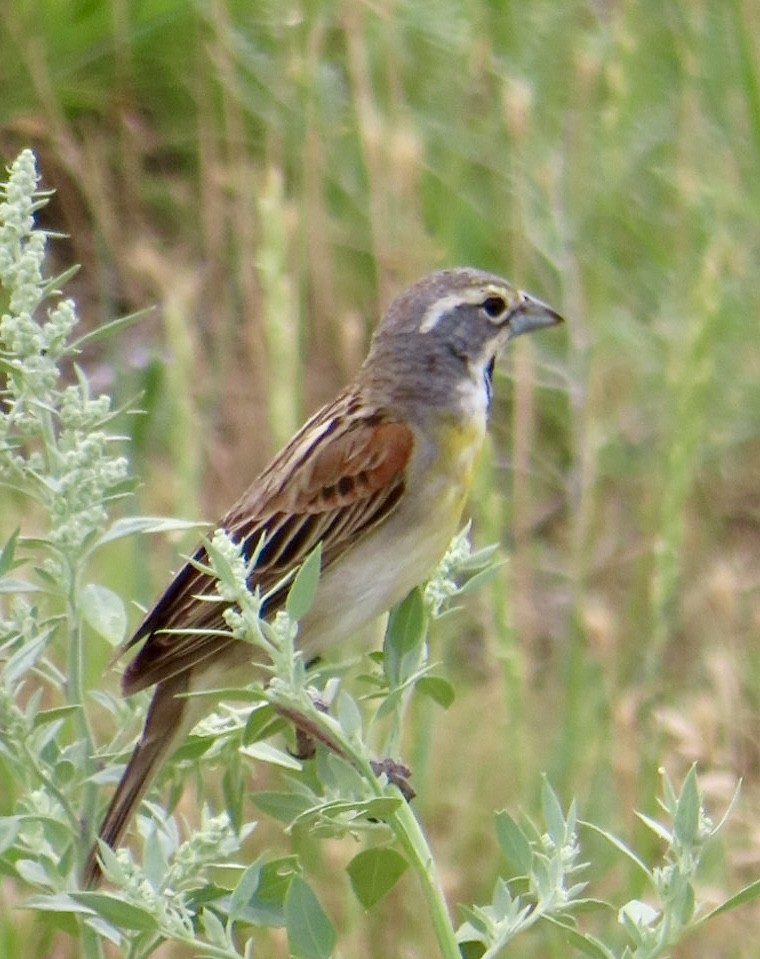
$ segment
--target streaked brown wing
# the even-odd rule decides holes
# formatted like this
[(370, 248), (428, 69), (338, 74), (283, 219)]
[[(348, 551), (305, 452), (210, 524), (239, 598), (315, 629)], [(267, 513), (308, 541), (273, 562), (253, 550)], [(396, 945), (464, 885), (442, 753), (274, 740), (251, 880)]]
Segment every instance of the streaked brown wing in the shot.
[[(391, 513), (403, 492), (406, 467), (412, 451), (413, 437), (408, 427), (377, 412), (368, 415), (354, 394), (346, 393), (311, 419), (267, 468), (219, 524), (242, 546), (249, 557), (265, 533), (266, 539), (250, 584), (267, 593), (322, 540), (322, 571), (351, 545)], [(222, 651), (224, 646), (236, 642), (213, 634), (164, 632), (168, 630), (224, 630), (223, 604), (198, 599), (204, 594), (214, 595), (214, 580), (188, 563), (181, 568), (125, 647), (146, 641), (126, 670), (121, 685), (127, 695), (177, 674)], [(284, 602), (287, 586), (267, 602), (266, 613), (271, 614)], [(207, 559), (202, 545), (193, 556), (202, 563)]]

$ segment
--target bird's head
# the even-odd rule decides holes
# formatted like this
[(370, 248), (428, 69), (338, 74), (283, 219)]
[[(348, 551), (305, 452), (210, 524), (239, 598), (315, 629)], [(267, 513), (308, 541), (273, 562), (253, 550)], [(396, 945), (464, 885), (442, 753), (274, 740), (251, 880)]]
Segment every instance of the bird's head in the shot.
[(464, 377), (471, 382), (484, 383), (488, 392), (495, 360), (507, 342), (518, 335), (562, 322), (562, 318), (555, 310), (496, 275), (470, 268), (461, 268), (435, 272), (424, 277), (397, 297), (388, 310), (375, 333), (366, 365), (372, 368), (390, 367), (396, 380), (402, 376), (406, 386), (429, 392), (427, 397), (434, 402)]

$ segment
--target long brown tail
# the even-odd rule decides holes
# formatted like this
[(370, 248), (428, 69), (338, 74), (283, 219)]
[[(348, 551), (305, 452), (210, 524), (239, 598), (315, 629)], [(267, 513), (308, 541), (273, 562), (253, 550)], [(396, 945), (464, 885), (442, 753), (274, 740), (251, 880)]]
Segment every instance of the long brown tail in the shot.
[[(163, 761), (185, 736), (198, 717), (192, 706), (193, 700), (180, 696), (187, 691), (189, 675), (185, 673), (157, 684), (148, 712), (143, 731), (114, 794), (99, 830), (99, 838), (113, 849), (119, 844), (140, 802), (148, 789)], [(98, 885), (102, 877), (97, 844), (90, 851), (84, 870), (82, 882), (85, 888), (92, 888)]]

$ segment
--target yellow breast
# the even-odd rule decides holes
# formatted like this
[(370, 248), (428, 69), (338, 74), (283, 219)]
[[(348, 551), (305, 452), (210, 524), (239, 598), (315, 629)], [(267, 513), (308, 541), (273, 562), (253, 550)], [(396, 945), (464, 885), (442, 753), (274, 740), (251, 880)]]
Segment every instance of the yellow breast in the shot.
[(482, 449), (486, 431), (485, 417), (471, 417), (464, 424), (459, 421), (450, 422), (441, 427), (438, 438), (440, 451), (436, 463), (431, 472), (439, 472), (441, 481), (440, 486), (440, 494), (445, 498), (452, 513), (457, 513), (457, 521), (464, 507), (472, 485)]

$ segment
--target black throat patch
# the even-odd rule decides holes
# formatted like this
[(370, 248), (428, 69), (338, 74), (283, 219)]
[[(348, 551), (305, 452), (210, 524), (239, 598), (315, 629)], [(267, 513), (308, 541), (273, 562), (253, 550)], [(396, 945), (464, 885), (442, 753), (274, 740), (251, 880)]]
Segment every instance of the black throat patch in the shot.
[(486, 390), (487, 400), (487, 405), (489, 409), (491, 405), (492, 391), (492, 382), (495, 364), (495, 357), (493, 357), (486, 366), (484, 372), (484, 382)]

